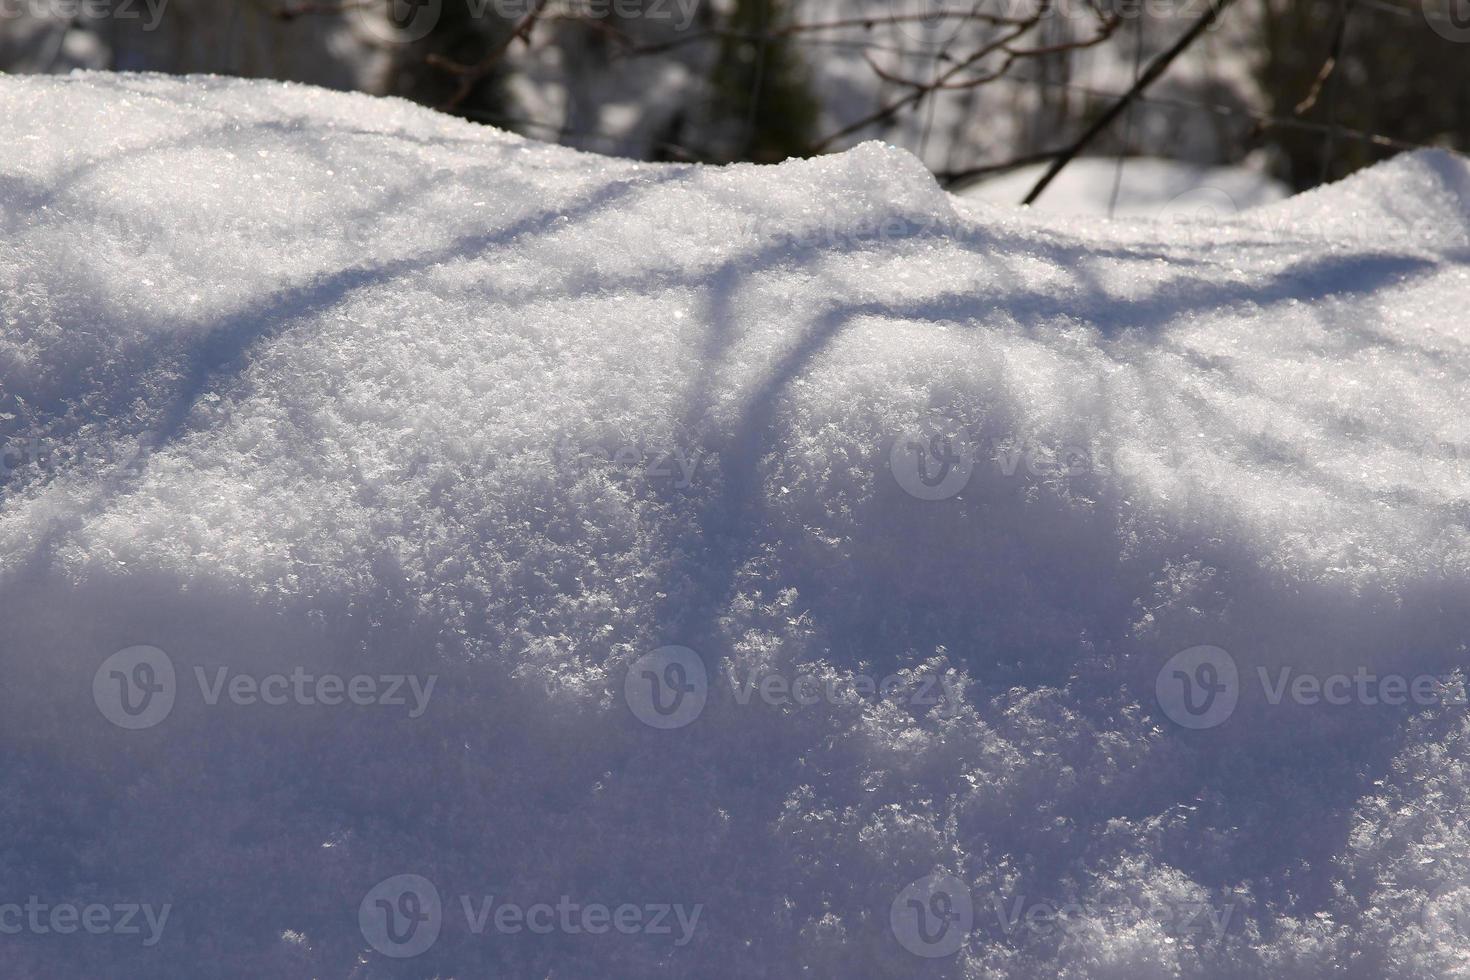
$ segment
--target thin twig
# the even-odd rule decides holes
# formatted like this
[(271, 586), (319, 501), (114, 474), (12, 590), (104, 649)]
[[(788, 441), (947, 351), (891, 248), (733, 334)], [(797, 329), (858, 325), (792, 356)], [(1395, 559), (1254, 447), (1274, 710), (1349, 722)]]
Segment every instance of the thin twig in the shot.
[(432, 53), (427, 60), (431, 65), (458, 76), (459, 86), (456, 92), (440, 109), (447, 110), (456, 108), (468, 97), (478, 83), (491, 73), (512, 44), (519, 38), (529, 45), (530, 35), (549, 0), (535, 0), (534, 4), (513, 27), (508, 35), (498, 43), (478, 62), (472, 65), (462, 64)]
[(1054, 159), (1063, 151), (1058, 149), (1041, 151), (1011, 158), (1001, 162), (979, 165), (957, 170), (942, 171), (935, 174), (936, 178), (950, 191), (960, 190), (985, 177)]
[[(840, 139), (877, 123), (885, 121), (936, 92), (969, 89), (995, 80), (1005, 74), (1016, 61), (1064, 51), (1079, 50), (1099, 44), (1112, 35), (1121, 20), (1117, 15), (1104, 14), (1093, 6), (1101, 21), (1094, 37), (1064, 44), (1019, 50), (1011, 47), (1012, 43), (1033, 29), (1049, 12), (1050, 3), (1042, 3), (1035, 13), (1018, 24), (1010, 31), (984, 45), (929, 81), (904, 78), (882, 68), (869, 58), (869, 65), (881, 79), (913, 89), (908, 93), (882, 105), (877, 110), (839, 129), (814, 144), (812, 152), (821, 152)], [(997, 51), (1005, 55), (998, 67), (978, 76), (962, 79), (957, 77)]]
[(1301, 116), (1311, 110), (1316, 104), (1326, 82), (1332, 76), (1340, 57), (1348, 18), (1345, 4), (1340, 4), (1335, 12), (1332, 30), (1332, 38), (1327, 55), (1308, 93), (1294, 108), (1294, 115)]
[(1221, 14), (1233, 4), (1235, 0), (1211, 0), (1208, 11), (1173, 45), (1154, 60), (1123, 97), (1106, 111), (1059, 157), (1054, 161), (1022, 203), (1029, 204), (1034, 202), (1064, 167), (1098, 136), (1108, 128), (1143, 92), (1146, 88), (1164, 74), (1170, 64), (1215, 22)]
[[(792, 23), (771, 30), (764, 37), (781, 38), (827, 31), (861, 29), (866, 31), (881, 25), (896, 25), (909, 22), (962, 18), (996, 27), (1015, 26), (1025, 23), (1026, 19), (980, 13), (966, 14), (954, 11), (946, 11), (933, 14), (894, 14), (881, 16)], [(688, 33), (667, 41), (630, 47), (626, 53), (639, 56), (663, 53), (694, 44), (730, 40), (742, 40), (755, 43), (763, 39), (761, 34), (712, 28), (706, 30)], [(563, 17), (568, 20), (582, 19), (574, 17)]]
[[(1310, 122), (1293, 117), (1279, 117), (1227, 105), (1194, 101), (1169, 97), (1139, 96), (1135, 101), (1147, 104), (1209, 112), (1217, 115), (1249, 119), (1264, 128), (1280, 128), (1316, 133), (1336, 132), (1339, 136), (1390, 149), (1408, 151), (1432, 148), (1429, 144), (1418, 143), (1344, 126)], [(949, 191), (958, 191), (987, 176), (1054, 159), (1066, 152), (1064, 148), (1027, 154), (995, 163), (936, 172), (935, 176)], [(1049, 82), (1044, 80), (1012, 77), (1002, 80), (1023, 84), (1055, 85), (1100, 98), (1120, 99), (1123, 93), (1109, 92), (1074, 83)]]

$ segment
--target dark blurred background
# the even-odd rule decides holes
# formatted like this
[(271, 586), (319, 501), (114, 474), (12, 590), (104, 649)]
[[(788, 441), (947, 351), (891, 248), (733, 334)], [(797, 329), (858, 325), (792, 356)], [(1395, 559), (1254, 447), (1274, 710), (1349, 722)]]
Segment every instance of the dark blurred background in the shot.
[[(963, 186), (1064, 149), (1207, 11), (1212, 0), (1071, 0), (1061, 4), (1029, 0), (606, 0), (0, 0), (0, 69), (11, 72), (66, 72), (78, 68), (266, 77), (403, 97), (530, 136), (599, 152), (655, 160), (777, 161), (880, 138), (910, 149), (951, 186)], [(1408, 148), (1430, 145), (1463, 150), (1470, 139), (1470, 0), (1239, 0), (1184, 50), (1137, 102), (1082, 151), (1093, 158), (1160, 158), (1197, 168), (1238, 167), (1297, 192)]]

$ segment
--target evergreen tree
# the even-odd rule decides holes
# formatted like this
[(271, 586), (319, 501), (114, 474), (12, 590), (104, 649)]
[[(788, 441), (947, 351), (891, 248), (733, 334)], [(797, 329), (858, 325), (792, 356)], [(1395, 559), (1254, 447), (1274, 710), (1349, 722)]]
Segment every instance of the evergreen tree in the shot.
[(771, 35), (786, 19), (784, 0), (736, 0), (711, 78), (712, 99), (710, 131), (705, 140), (714, 159), (770, 163), (808, 153), (821, 115), (800, 55), (789, 38)]

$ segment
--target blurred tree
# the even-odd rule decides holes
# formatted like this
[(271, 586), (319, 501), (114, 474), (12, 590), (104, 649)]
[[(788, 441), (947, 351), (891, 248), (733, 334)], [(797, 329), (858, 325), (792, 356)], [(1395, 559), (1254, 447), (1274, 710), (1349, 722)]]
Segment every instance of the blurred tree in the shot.
[[(1470, 87), (1464, 84), (1470, 49), (1435, 32), (1418, 3), (1361, 4), (1347, 0), (1259, 0), (1261, 31), (1257, 75), (1270, 115), (1389, 136), (1412, 143), (1437, 144), (1462, 151), (1470, 147)], [(1277, 126), (1268, 140), (1280, 150), (1280, 176), (1298, 190), (1341, 177), (1394, 154), (1399, 150), (1354, 137)], [(1318, 83), (1338, 32), (1339, 18), (1344, 18), (1338, 57), (1330, 75)]]
[[(494, 118), (502, 127), (515, 128), (506, 121), (513, 115), (513, 101), (506, 86), (510, 67), (502, 60), (495, 60), (466, 80), (467, 91), (460, 93), (461, 77), (438, 66), (443, 62), (477, 66), (487, 50), (506, 43), (515, 24), (496, 14), (496, 5), (460, 0), (443, 0), (441, 11), (431, 30), (419, 42), (397, 48), (385, 85), (387, 92), (474, 118)], [(405, 0), (383, 0), (390, 7)]]
[(711, 100), (706, 131), (697, 141), (713, 159), (774, 162), (809, 152), (820, 118), (820, 109), (801, 58), (790, 36), (773, 33), (789, 21), (783, 0), (737, 0), (728, 19), (710, 82)]

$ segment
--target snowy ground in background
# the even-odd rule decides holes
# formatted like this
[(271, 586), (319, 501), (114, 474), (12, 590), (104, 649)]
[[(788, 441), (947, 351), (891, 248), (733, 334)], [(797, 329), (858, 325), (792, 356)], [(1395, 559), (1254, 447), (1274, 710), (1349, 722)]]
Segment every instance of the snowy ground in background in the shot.
[[(1470, 366), (1463, 312), (1470, 297), (1470, 166), (1447, 154), (1407, 155), (1346, 182), (1225, 220), (1064, 219), (945, 195), (913, 156), (879, 145), (773, 168), (664, 167), (579, 155), (388, 101), (263, 82), (88, 75), (0, 80), (0, 420), (6, 479), (0, 486), (0, 738), (0, 902), (171, 907), (160, 936), (5, 934), (6, 970), (16, 976), (554, 976), (1433, 977), (1470, 971), (1470, 729), (1462, 706), (1355, 695), (1340, 706), (1277, 697), (1256, 676), (1446, 676), (1465, 663), (1470, 632)], [(268, 682), (289, 675), (436, 678), (423, 703), (327, 704)], [(548, 932), (509, 928), (519, 911), (566, 902), (628, 917), (558, 920)]]
[[(396, 34), (372, 4), (283, 21), (272, 10), (221, 0), (190, 0), (189, 7), (141, 4), (112, 16), (63, 10), (64, 5), (18, 4), (0, 35), (0, 71), (65, 73), (75, 68), (201, 72), (302, 81), (334, 88), (381, 92), (391, 76)], [(702, 116), (710, 97), (704, 85), (719, 49), (716, 43), (682, 43), (712, 26), (705, 19), (729, 15), (731, 0), (694, 3), (648, 0), (645, 16), (598, 18), (582, 23), (543, 23), (529, 49), (516, 44), (508, 54), (513, 100), (506, 119), (536, 137), (634, 158), (666, 158), (671, 127), (678, 117)], [(1143, 64), (1174, 42), (1202, 12), (1194, 0), (1120, 6), (1126, 20), (1112, 43), (1081, 50), (1041, 71), (1023, 65), (994, 85), (945, 92), (918, 113), (905, 113), (890, 127), (844, 137), (842, 148), (878, 136), (912, 150), (935, 170), (955, 170), (1053, 148), (1093, 102), (1125, 92), (1136, 73), (1134, 44), (1141, 39)], [(885, 0), (789, 0), (791, 23), (860, 22), (860, 15), (873, 15), (876, 25), (807, 34), (799, 47), (801, 60), (824, 115), (814, 140), (870, 114), (890, 96), (866, 59), (874, 55), (886, 71), (911, 78), (930, 78), (938, 65), (995, 39), (995, 25), (954, 21), (886, 23), (886, 18), (933, 12), (921, 2)], [(1173, 64), (1123, 126), (1129, 151), (1197, 161), (1232, 160), (1253, 121), (1220, 115), (1219, 105), (1261, 112), (1267, 107), (1254, 81), (1250, 40), (1259, 30), (1253, 9), (1237, 6)], [(1029, 43), (1050, 47), (1091, 37), (1097, 23), (1084, 3), (1061, 3)], [(441, 3), (400, 4), (407, 36), (416, 38), (444, 9)], [(624, 57), (606, 33), (611, 28), (649, 46), (678, 41), (677, 48), (652, 57)], [(525, 5), (512, 2), (486, 8), (497, 22), (518, 19)], [(709, 150), (710, 133), (684, 134), (696, 155)], [(588, 9), (569, 2), (549, 9)], [(1217, 106), (1166, 105), (1171, 100)]]
[[(1243, 210), (1279, 201), (1289, 195), (1289, 188), (1265, 174), (1245, 167), (1208, 168), (1169, 160), (1142, 158), (1117, 159), (1085, 158), (1072, 161), (1045, 190), (1033, 207), (1038, 211), (1061, 216), (1130, 217), (1198, 219), (1232, 216)], [(1019, 205), (1045, 172), (1047, 165), (1034, 165), (991, 178), (966, 189), (961, 196), (1000, 205)]]

